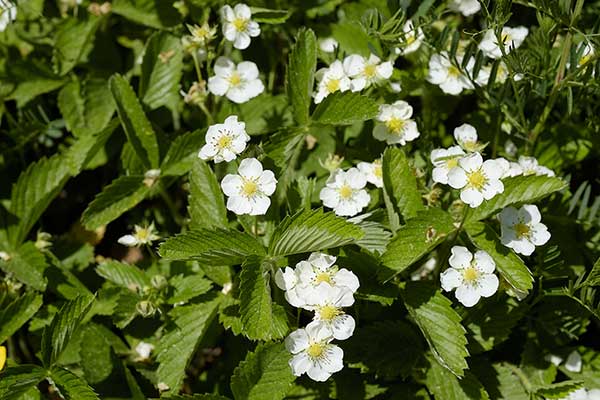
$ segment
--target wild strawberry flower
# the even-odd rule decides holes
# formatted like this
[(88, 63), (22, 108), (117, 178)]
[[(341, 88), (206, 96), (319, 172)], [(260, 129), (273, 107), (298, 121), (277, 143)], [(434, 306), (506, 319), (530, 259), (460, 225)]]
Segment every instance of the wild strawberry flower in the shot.
[(256, 158), (248, 158), (241, 161), (238, 170), (238, 174), (227, 174), (223, 179), (221, 183), (221, 187), (225, 195), (228, 196), (227, 205), (227, 209), (238, 215), (265, 215), (271, 203), (269, 196), (275, 192), (277, 181), (272, 171), (268, 170), (263, 170), (262, 164)]
[(17, 13), (17, 9), (16, 5), (9, 1), (4, 0), (0, 2), (0, 32), (3, 32), (7, 28), (10, 23), (16, 19)]
[(221, 13), (222, 31), (225, 38), (232, 43), (234, 48), (242, 50), (247, 48), (251, 42), (251, 37), (256, 37), (260, 35), (260, 28), (258, 23), (251, 20), (252, 13), (250, 8), (245, 4), (238, 4), (233, 8), (228, 5), (226, 5), (221, 8)]
[(481, 150), (482, 146), (478, 142), (478, 137), (477, 133), (476, 128), (469, 124), (466, 123), (454, 129), (454, 135), (455, 139), (459, 146), (467, 152), (476, 152)]
[(328, 68), (321, 68), (316, 72), (315, 77), (318, 83), (317, 86), (317, 90), (314, 94), (315, 105), (321, 103), (324, 98), (331, 94), (339, 91), (344, 92), (350, 90), (351, 86), (351, 81), (344, 69), (342, 62), (336, 59)]
[(334, 53), (337, 48), (338, 48), (339, 44), (334, 38), (330, 37), (326, 38), (324, 38), (320, 40), (319, 41), (319, 48), (325, 53)]
[(219, 57), (216, 61), (214, 67), (215, 76), (210, 77), (208, 81), (208, 90), (213, 94), (217, 96), (225, 96), (230, 100), (236, 103), (243, 103), (261, 94), (264, 90), (264, 86), (259, 77), (259, 72), (255, 63), (248, 61), (243, 61), (236, 65), (233, 61), (225, 57)]
[(555, 173), (550, 169), (544, 166), (539, 165), (538, 161), (535, 157), (521, 156), (518, 158), (518, 162), (510, 162), (510, 169), (506, 176), (513, 176), (511, 177), (522, 175), (526, 176), (535, 175), (541, 176), (543, 175), (551, 177), (555, 176)]
[(343, 67), (348, 77), (352, 78), (351, 83), (351, 91), (356, 92), (360, 91), (374, 84), (380, 83), (390, 78), (393, 72), (393, 65), (391, 61), (381, 62), (381, 59), (373, 54), (370, 55), (368, 59), (359, 55), (354, 54), (345, 58), (343, 62)]
[(289, 362), (292, 372), (296, 377), (306, 373), (310, 379), (320, 382), (326, 381), (332, 374), (343, 369), (343, 350), (331, 342), (333, 338), (328, 328), (321, 324), (310, 323), (303, 329), (298, 329), (291, 333), (285, 340), (285, 348), (294, 355)]
[(591, 61), (595, 54), (594, 48), (591, 43), (590, 43), (586, 41), (579, 46), (578, 51), (581, 51), (581, 55), (578, 61), (578, 65), (579, 67), (583, 67), (585, 66)]
[(406, 143), (415, 139), (420, 135), (415, 121), (411, 117), (413, 113), (413, 108), (406, 101), (400, 100), (390, 105), (386, 104), (380, 105), (378, 114), (375, 119), (379, 122), (375, 127), (373, 131), (373, 135), (375, 139), (386, 142), (391, 145), (396, 144), (405, 145)]
[(571, 372), (580, 373), (582, 369), (582, 358), (578, 351), (574, 350), (567, 356), (567, 358), (565, 362), (565, 369), (566, 369)]
[(357, 167), (359, 170), (365, 177), (368, 182), (374, 185), (379, 188), (383, 188), (383, 181), (382, 160), (378, 159), (371, 163), (363, 162), (358, 163)]
[(440, 148), (432, 150), (430, 155), (430, 159), (435, 168), (433, 169), (432, 176), (433, 181), (442, 184), (448, 184), (448, 174), (450, 170), (458, 166), (458, 160), (466, 154), (460, 146), (453, 146), (447, 149)]
[(470, 16), (475, 14), (480, 11), (481, 7), (478, 0), (450, 0), (449, 7), (452, 11), (459, 12), (465, 16)]
[(152, 344), (141, 341), (135, 346), (135, 351), (137, 355), (136, 359), (140, 361), (144, 361), (149, 359), (151, 353), (154, 349), (155, 348)]
[(437, 54), (433, 54), (429, 61), (429, 70), (427, 80), (431, 83), (439, 86), (444, 93), (452, 95), (457, 95), (466, 89), (473, 89), (474, 87), (468, 76), (463, 73), (459, 68), (452, 64), (446, 51)]
[(302, 308), (315, 312), (312, 324), (321, 325), (326, 327), (335, 340), (345, 340), (352, 336), (355, 328), (355, 321), (353, 317), (345, 313), (342, 308), (348, 307), (354, 304), (353, 292), (349, 288), (341, 286), (332, 286), (326, 282), (322, 282), (310, 292), (309, 304)]
[(160, 238), (157, 233), (153, 222), (150, 225), (146, 226), (135, 225), (133, 234), (124, 235), (118, 239), (118, 243), (130, 247), (136, 247), (144, 245), (150, 245), (154, 241), (159, 240)]
[[(525, 27), (522, 26), (518, 27), (503, 27), (501, 34), (502, 44), (504, 48), (504, 52), (507, 54), (511, 51), (521, 46), (530, 31)], [(494, 59), (502, 57), (502, 52), (496, 36), (496, 32), (492, 29), (488, 29), (478, 47), (487, 57)]]
[(216, 163), (224, 162), (229, 162), (237, 158), (237, 155), (241, 154), (245, 149), (250, 137), (246, 132), (244, 122), (239, 122), (237, 115), (233, 115), (226, 118), (222, 124), (214, 124), (209, 127), (206, 134), (206, 143), (201, 149), (198, 155), (202, 160), (212, 160)]
[(458, 160), (458, 166), (451, 169), (448, 174), (448, 184), (455, 189), (461, 189), (460, 197), (463, 202), (470, 205), (473, 208), (478, 207), (484, 200), (489, 200), (498, 194), (504, 192), (504, 186), (500, 179), (503, 173), (497, 162), (493, 160), (489, 160), (483, 161), (482, 156), (478, 153), (471, 153)]
[(480, 250), (476, 252), (474, 256), (466, 247), (460, 246), (453, 246), (449, 260), (450, 267), (441, 274), (440, 279), (443, 290), (448, 291), (456, 290), (455, 295), (458, 301), (467, 307), (472, 307), (479, 301), (481, 297), (491, 297), (498, 289), (499, 285), (499, 281), (496, 275), (494, 275), (495, 266), (495, 262), (487, 252)]
[(523, 205), (521, 208), (507, 207), (502, 210), (499, 215), (501, 226), (501, 243), (518, 253), (527, 256), (532, 254), (536, 246), (540, 246), (544, 244), (550, 239), (551, 235), (545, 225), (541, 223), (541, 215), (536, 205)]
[(210, 26), (207, 21), (200, 25), (186, 25), (191, 35), (190, 38), (191, 42), (198, 46), (204, 47), (214, 39), (216, 32), (216, 28)]
[(401, 42), (400, 47), (394, 48), (394, 52), (399, 55), (407, 55), (417, 51), (420, 47), (423, 41), (424, 37), (424, 33), (420, 27), (415, 28), (411, 20), (407, 20), (403, 27), (404, 36), (400, 38)]
[(325, 186), (320, 192), (319, 196), (325, 207), (332, 208), (337, 216), (353, 216), (359, 213), (365, 207), (370, 203), (370, 196), (365, 189), (367, 181), (364, 175), (356, 168), (351, 168), (347, 171), (339, 170), (333, 172), (328, 179)]

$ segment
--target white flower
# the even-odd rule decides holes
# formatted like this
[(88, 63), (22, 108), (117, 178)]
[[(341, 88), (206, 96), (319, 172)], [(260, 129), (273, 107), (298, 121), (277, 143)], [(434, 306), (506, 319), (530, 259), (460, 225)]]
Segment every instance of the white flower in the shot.
[(354, 302), (353, 292), (349, 288), (340, 286), (332, 286), (326, 282), (322, 282), (311, 292), (309, 304), (303, 308), (316, 312), (312, 323), (316, 325), (322, 325), (326, 327), (334, 339), (343, 340), (347, 339), (353, 334), (355, 327), (355, 321), (352, 316), (345, 313), (342, 308), (351, 306)]
[(510, 162), (504, 158), (503, 157), (499, 157), (499, 158), (494, 159), (499, 167), (501, 171), (501, 179), (503, 179), (511, 175), (511, 169)]
[(202, 160), (214, 160), (215, 163), (225, 162), (229, 162), (237, 158), (237, 155), (243, 152), (250, 137), (246, 132), (244, 122), (238, 122), (238, 118), (235, 114), (226, 118), (224, 123), (212, 125), (208, 128), (206, 135), (206, 143), (201, 149), (198, 155)]
[(250, 45), (251, 37), (257, 37), (260, 33), (260, 28), (257, 22), (251, 20), (251, 9), (245, 4), (237, 4), (233, 9), (228, 5), (223, 6), (221, 9), (221, 13), (222, 31), (224, 36), (228, 41), (233, 42), (234, 47), (241, 50), (245, 49)]
[(402, 87), (400, 81), (394, 82), (390, 81), (390, 88), (393, 93), (399, 93), (402, 91)]
[(582, 368), (582, 358), (580, 354), (575, 350), (568, 355), (568, 356), (565, 362), (565, 367), (568, 371), (578, 373), (580, 373)]
[(451, 250), (451, 256), (449, 260), (450, 267), (440, 275), (442, 288), (446, 291), (450, 291), (456, 289), (455, 295), (458, 301), (467, 307), (472, 307), (479, 301), (481, 297), (489, 297), (496, 293), (499, 286), (499, 281), (496, 275), (494, 275), (495, 263), (491, 257), (487, 252), (479, 250), (474, 255), (466, 248), (462, 246), (453, 246)]
[(344, 92), (350, 89), (351, 85), (351, 81), (344, 70), (342, 62), (336, 59), (328, 68), (322, 68), (316, 72), (315, 77), (318, 81), (317, 90), (314, 94), (314, 98), (315, 104), (319, 104), (327, 96), (338, 91)]
[(340, 216), (353, 216), (359, 213), (365, 207), (370, 203), (370, 196), (364, 188), (367, 182), (365, 176), (356, 168), (350, 168), (348, 171), (338, 170), (332, 173), (326, 183), (326, 186), (320, 192), (320, 198), (325, 206), (333, 209), (336, 214)]
[(0, 0), (0, 32), (3, 32), (11, 22), (15, 20), (17, 15), (17, 8), (14, 4), (9, 1), (5, 0)]
[[(501, 32), (502, 44), (503, 44), (505, 53), (507, 54), (514, 49), (520, 47), (528, 34), (528, 28), (521, 26), (516, 28), (507, 27), (503, 27)], [(488, 29), (478, 47), (488, 57), (495, 59), (502, 57), (502, 52), (495, 33), (494, 29)]]
[(447, 184), (448, 182), (448, 174), (450, 170), (458, 166), (458, 162), (461, 157), (465, 155), (465, 153), (460, 146), (453, 146), (447, 149), (440, 148), (432, 150), (430, 155), (430, 159), (435, 168), (433, 169), (432, 176), (433, 181), (438, 183)]
[(383, 187), (383, 181), (382, 162), (379, 158), (371, 163), (364, 162), (360, 162), (357, 166), (358, 170), (363, 173), (367, 181), (368, 182), (374, 184), (376, 187), (381, 188)]
[(376, 56), (372, 53), (367, 60), (359, 55), (354, 54), (344, 58), (343, 65), (344, 70), (349, 77), (352, 78), (351, 85), (351, 89), (354, 93), (360, 91), (374, 84), (379, 83), (390, 78), (393, 72), (393, 65), (391, 61), (383, 62)]
[(141, 341), (140, 341), (135, 348), (135, 350), (138, 355), (138, 359), (141, 360), (145, 360), (149, 359), (151, 353), (154, 349), (154, 345)]
[(157, 240), (160, 239), (155, 229), (154, 223), (152, 223), (148, 226), (144, 226), (144, 227), (137, 225), (134, 226), (134, 233), (122, 236), (118, 239), (118, 243), (130, 247), (139, 246), (148, 244), (148, 245)]
[(533, 175), (543, 175), (551, 177), (555, 176), (554, 172), (548, 168), (544, 166), (540, 166), (536, 158), (524, 156), (520, 156), (517, 162), (510, 162), (510, 169), (507, 175), (512, 177), (522, 175), (526, 176)]
[(582, 43), (578, 49), (578, 51), (581, 51), (581, 57), (578, 62), (578, 67), (582, 67), (589, 63), (592, 58), (594, 57), (595, 53), (594, 48), (588, 41)]
[(541, 223), (541, 215), (536, 205), (525, 205), (518, 209), (511, 207), (506, 207), (500, 212), (499, 217), (501, 224), (501, 240), (502, 244), (512, 249), (516, 252), (523, 255), (528, 256), (532, 254), (536, 246), (540, 246), (544, 244), (549, 240), (551, 236), (546, 226)]
[(399, 55), (406, 55), (414, 52), (419, 49), (421, 45), (424, 38), (424, 34), (421, 28), (415, 28), (411, 20), (407, 20), (403, 27), (404, 36), (403, 37), (403, 42), (401, 43), (401, 47), (394, 48), (394, 52)]
[(236, 103), (243, 103), (261, 94), (264, 90), (264, 86), (259, 77), (259, 72), (255, 63), (247, 61), (240, 62), (237, 66), (229, 59), (225, 57), (219, 57), (216, 61), (214, 67), (215, 76), (210, 77), (208, 81), (208, 88), (211, 93), (218, 96), (225, 96), (230, 100)]
[(232, 211), (238, 215), (248, 214), (253, 215), (265, 215), (271, 203), (269, 196), (273, 194), (276, 188), (277, 181), (272, 171), (268, 170), (263, 170), (262, 164), (256, 158), (248, 158), (241, 161), (238, 170), (238, 174), (229, 174), (224, 177), (221, 183), (222, 190), (228, 198), (227, 203), (227, 209)]
[(462, 13), (465, 16), (470, 16), (475, 14), (480, 11), (481, 7), (478, 0), (451, 0), (449, 4), (449, 8), (453, 11)]
[(286, 349), (294, 355), (289, 362), (292, 371), (295, 376), (300, 376), (305, 373), (312, 379), (320, 382), (325, 381), (334, 373), (340, 371), (343, 367), (343, 350), (330, 342), (334, 339), (325, 325), (309, 323), (304, 329), (299, 329), (291, 333), (285, 340)]
[(460, 197), (463, 202), (468, 204), (473, 208), (478, 207), (484, 200), (489, 200), (497, 194), (504, 192), (504, 186), (500, 179), (502, 176), (502, 170), (496, 161), (487, 159), (484, 163), (480, 153), (471, 153), (460, 159), (457, 166), (449, 171), (448, 176), (448, 184), (455, 189), (461, 189)]
[(467, 76), (457, 67), (451, 63), (446, 52), (442, 52), (439, 54), (433, 54), (429, 61), (429, 71), (427, 79), (430, 83), (438, 85), (445, 94), (457, 95), (466, 89), (473, 89), (474, 86)]
[(478, 142), (478, 137), (476, 129), (471, 125), (466, 123), (454, 129), (454, 135), (455, 139), (462, 149), (463, 149), (467, 152), (474, 152), (478, 151), (481, 147)]
[(384, 141), (388, 144), (399, 144), (404, 145), (409, 141), (416, 139), (420, 135), (415, 121), (411, 119), (413, 112), (413, 108), (406, 101), (400, 100), (390, 105), (386, 104), (380, 105), (378, 114), (376, 120), (381, 123), (376, 125), (373, 132), (373, 136), (379, 140)]
[(563, 359), (559, 356), (552, 354), (548, 354), (544, 357), (544, 361), (545, 360), (555, 365), (555, 366), (559, 366), (562, 363)]
[(339, 44), (334, 38), (330, 37), (322, 39), (319, 42), (319, 47), (323, 52), (328, 53), (334, 53), (337, 48)]

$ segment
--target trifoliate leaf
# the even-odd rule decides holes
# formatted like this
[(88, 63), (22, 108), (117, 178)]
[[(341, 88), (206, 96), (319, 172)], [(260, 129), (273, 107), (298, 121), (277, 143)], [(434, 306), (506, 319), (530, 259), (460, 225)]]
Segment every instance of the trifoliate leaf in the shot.
[(171, 260), (196, 260), (214, 265), (232, 265), (241, 264), (249, 255), (264, 255), (265, 251), (263, 247), (254, 237), (236, 230), (218, 229), (213, 230), (203, 229), (184, 232), (168, 239), (159, 247), (159, 252), (162, 257)]
[(415, 217), (418, 211), (424, 210), (424, 206), (419, 192), (417, 186), (417, 181), (404, 151), (398, 148), (388, 147), (384, 153), (382, 167), (385, 189), (404, 218), (409, 219)]
[(190, 227), (193, 229), (208, 228), (223, 228), (227, 226), (227, 212), (222, 192), (218, 182), (211, 168), (202, 160), (197, 158), (194, 162), (189, 178), (190, 180), (190, 187), (189, 204), (188, 208), (190, 216)]
[(271, 239), (269, 254), (277, 256), (311, 252), (337, 247), (353, 243), (362, 238), (364, 234), (360, 227), (336, 216), (333, 212), (324, 212), (322, 208), (314, 210), (303, 210), (292, 216), (286, 217), (276, 229)]
[(296, 42), (289, 55), (288, 68), (286, 82), (287, 93), (293, 108), (295, 121), (300, 125), (306, 125), (309, 120), (309, 109), (312, 102), (312, 97), (314, 82), (314, 76), (316, 68), (316, 54), (317, 48), (315, 35), (311, 29), (301, 29), (296, 36)]
[(490, 398), (488, 394), (482, 385), (470, 371), (466, 371), (463, 378), (459, 379), (435, 361), (433, 356), (428, 356), (430, 366), (426, 374), (425, 384), (436, 400), (489, 400)]
[(112, 260), (99, 264), (95, 272), (102, 277), (122, 287), (132, 290), (140, 289), (141, 290), (145, 287), (150, 286), (150, 279), (136, 266), (127, 264)]
[(66, 369), (60, 368), (53, 368), (50, 372), (50, 376), (61, 396), (66, 400), (99, 400), (99, 398), (91, 387), (81, 378)]
[(372, 119), (378, 114), (378, 106), (376, 102), (368, 97), (355, 93), (347, 92), (341, 93), (337, 92), (328, 96), (317, 106), (312, 115), (311, 118), (315, 123), (331, 125), (351, 125), (355, 123)]
[(0, 343), (4, 342), (31, 318), (40, 308), (43, 302), (41, 295), (33, 292), (27, 292), (10, 303), (4, 304), (0, 303), (1, 308), (0, 313)]
[(256, 348), (254, 352), (248, 353), (245, 359), (236, 368), (231, 378), (231, 389), (234, 395), (234, 400), (260, 400), (264, 399), (277, 400), (283, 399), (295, 378), (291, 371), (288, 362), (291, 356), (282, 343), (261, 344)]
[(18, 399), (41, 381), (46, 378), (46, 372), (43, 368), (33, 365), (18, 365), (20, 366), (10, 367), (0, 373), (0, 400), (9, 400)]
[(461, 318), (451, 306), (451, 301), (441, 294), (436, 286), (426, 282), (407, 282), (405, 289), (401, 291), (401, 295), (410, 314), (421, 330), (435, 358), (439, 364), (456, 376), (460, 377), (464, 376), (464, 371), (468, 366), (465, 358), (469, 355), (466, 347), (467, 341), (465, 335), (466, 331), (460, 322)]
[(43, 253), (37, 248), (33, 242), (27, 242), (18, 248), (16, 252), (11, 252), (9, 261), (0, 260), (0, 269), (12, 275), (21, 282), (37, 290), (44, 291), (47, 284), (47, 279), (45, 275), (45, 270), (49, 266)]

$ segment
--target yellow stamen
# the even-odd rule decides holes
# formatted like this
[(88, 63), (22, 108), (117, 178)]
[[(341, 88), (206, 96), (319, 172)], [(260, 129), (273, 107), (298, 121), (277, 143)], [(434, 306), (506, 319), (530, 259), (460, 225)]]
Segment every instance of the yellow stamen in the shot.
[(502, 33), (501, 38), (503, 43), (506, 43), (512, 40), (512, 38), (510, 34), (508, 33)]
[(405, 40), (407, 46), (415, 42), (416, 41), (416, 37), (413, 33), (412, 35), (408, 35)]
[(258, 186), (256, 182), (251, 180), (245, 180), (242, 187), (242, 191), (243, 195), (247, 197), (251, 197), (255, 195), (258, 191)]
[(387, 129), (391, 132), (395, 134), (401, 134), (405, 125), (405, 121), (401, 119), (397, 118), (391, 118), (391, 119), (385, 122)]
[(229, 78), (229, 82), (231, 86), (237, 86), (242, 82), (241, 77), (238, 72), (234, 72)]
[(476, 151), (478, 146), (477, 145), (477, 141), (466, 141), (462, 143), (462, 144), (465, 149), (469, 151)]
[(450, 65), (452, 66), (448, 67), (448, 75), (452, 77), (459, 77), (461, 74), (460, 70), (455, 66), (454, 65)]
[(471, 283), (475, 282), (478, 278), (479, 274), (478, 270), (473, 267), (469, 267), (463, 270), (463, 278), (467, 283)]
[(382, 165), (380, 164), (375, 164), (374, 169), (374, 175), (378, 178), (382, 178)]
[(333, 93), (339, 90), (340, 88), (340, 83), (339, 79), (331, 79), (327, 82), (326, 86), (327, 90), (329, 93)]
[(376, 74), (376, 66), (372, 64), (369, 64), (365, 66), (364, 71), (364, 75), (369, 78), (373, 78)]
[(323, 355), (325, 348), (321, 343), (311, 343), (306, 351), (309, 356), (314, 359), (319, 358)]
[(314, 279), (314, 284), (317, 285), (323, 282), (325, 282), (331, 285), (333, 284), (330, 273), (325, 272), (319, 272)]
[(514, 229), (516, 233), (518, 238), (528, 237), (530, 234), (530, 227), (526, 224), (522, 223), (518, 223), (514, 225)]
[(217, 142), (217, 147), (220, 149), (224, 149), (230, 147), (230, 146), (232, 142), (232, 138), (228, 135), (224, 135), (220, 137)]
[(336, 307), (329, 305), (327, 305), (322, 307), (318, 310), (320, 319), (326, 321), (331, 321), (341, 313), (339, 309)]
[(242, 32), (246, 30), (249, 21), (247, 19), (241, 18), (238, 17), (233, 20), (232, 23), (236, 30)]
[(458, 158), (451, 158), (446, 161), (446, 168), (449, 169), (453, 168), (458, 166)]
[(6, 348), (4, 346), (0, 346), (0, 370), (2, 370), (5, 364), (7, 356), (6, 352)]
[(353, 190), (349, 185), (345, 184), (339, 189), (339, 194), (342, 199), (347, 199), (351, 198), (353, 194)]
[(483, 174), (481, 170), (478, 170), (468, 174), (467, 180), (468, 178), (468, 185), (473, 188), (474, 188), (479, 191), (481, 191), (487, 182), (487, 177)]

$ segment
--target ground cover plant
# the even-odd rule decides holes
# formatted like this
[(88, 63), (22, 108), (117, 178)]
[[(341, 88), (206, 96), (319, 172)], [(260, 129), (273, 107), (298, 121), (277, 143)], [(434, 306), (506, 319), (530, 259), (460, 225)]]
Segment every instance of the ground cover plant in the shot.
[(0, 399), (425, 399), (448, 400), (479, 399), (600, 399), (600, 261), (600, 168), (599, 2), (578, 0), (450, 1), (372, 0), (260, 0), (237, 3), (214, 0), (0, 0)]

